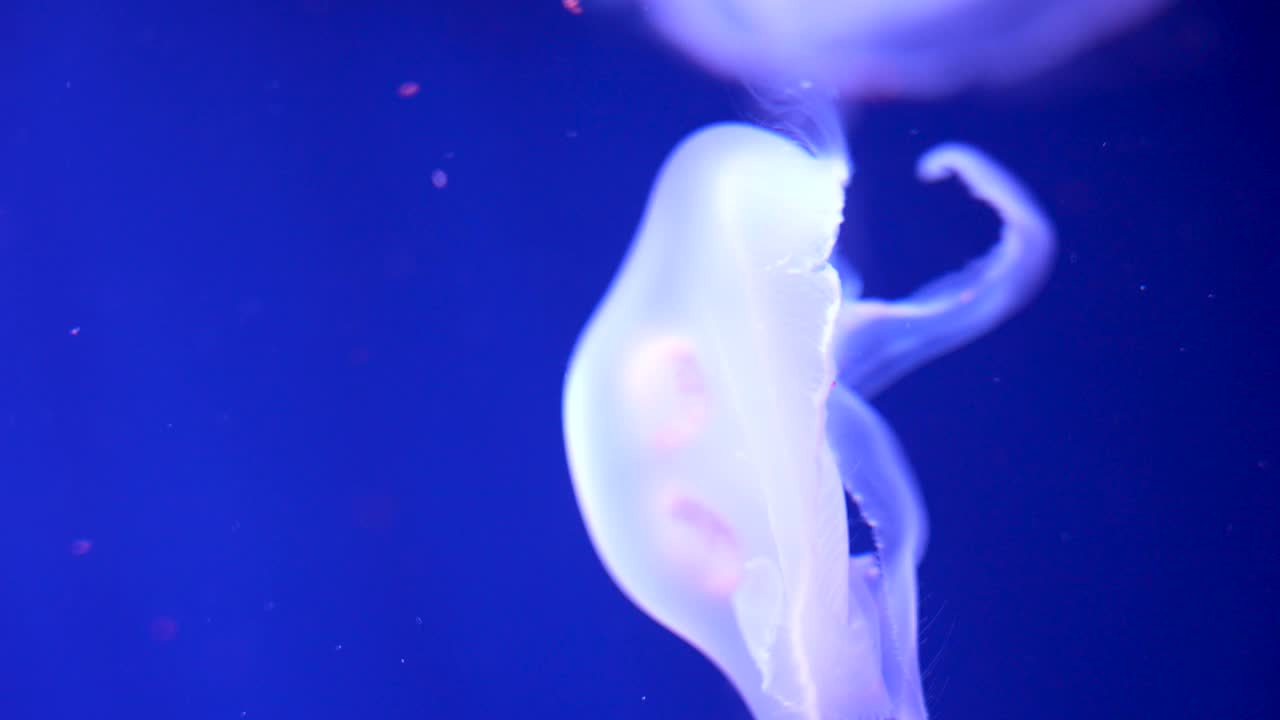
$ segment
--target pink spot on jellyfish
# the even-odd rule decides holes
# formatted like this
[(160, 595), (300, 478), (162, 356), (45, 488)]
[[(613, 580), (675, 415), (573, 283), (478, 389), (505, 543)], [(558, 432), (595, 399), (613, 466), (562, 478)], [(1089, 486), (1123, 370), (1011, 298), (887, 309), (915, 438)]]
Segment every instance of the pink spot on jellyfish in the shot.
[(695, 438), (706, 424), (709, 401), (706, 381), (691, 342), (687, 339), (675, 336), (665, 336), (653, 340), (637, 348), (627, 364), (625, 378), (628, 401), (625, 408), (638, 430), (647, 437), (653, 449), (671, 451), (687, 445)]

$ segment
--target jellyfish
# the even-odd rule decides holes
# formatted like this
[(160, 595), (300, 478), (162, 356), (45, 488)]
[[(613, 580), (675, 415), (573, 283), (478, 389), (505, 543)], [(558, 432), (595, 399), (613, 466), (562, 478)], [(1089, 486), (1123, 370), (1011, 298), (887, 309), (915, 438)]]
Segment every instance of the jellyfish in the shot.
[(931, 98), (975, 86), (996, 86), (1023, 80), (1051, 67), (1157, 12), (1171, 0), (801, 0), (646, 0), (646, 15), (660, 34), (681, 51), (714, 72), (737, 81), (772, 84), (802, 82), (828, 87), (846, 98)]
[[(788, 3), (781, 0), (649, 0), (649, 14), (662, 35), (711, 69), (746, 84), (760, 101), (761, 124), (722, 123), (697, 131), (677, 145), (661, 168), (631, 249), (573, 349), (565, 379), (562, 413), (570, 476), (588, 535), (611, 578), (639, 608), (700, 651), (726, 675), (757, 720), (925, 720), (927, 716), (917, 650), (917, 572), (928, 543), (928, 517), (913, 471), (894, 433), (869, 400), (917, 367), (974, 340), (1026, 305), (1044, 283), (1055, 253), (1054, 229), (1032, 195), (1004, 167), (974, 147), (950, 142), (925, 153), (916, 169), (923, 182), (957, 178), (1001, 219), (1000, 237), (984, 255), (899, 300), (863, 297), (857, 273), (833, 259), (852, 164), (845, 146), (840, 104), (878, 96), (923, 97), (1026, 77), (1155, 10), (1162, 0), (926, 0)], [(846, 496), (873, 532), (874, 552), (849, 557)]]
[[(576, 495), (591, 539), (613, 580), (641, 609), (703, 652), (729, 677), (757, 719), (926, 718), (916, 647), (916, 570), (927, 544), (927, 517), (910, 467), (891, 430), (865, 400), (923, 362), (973, 339), (1028, 300), (1044, 277), (1053, 249), (1053, 230), (1028, 193), (995, 162), (967, 146), (944, 145), (922, 158), (919, 175), (930, 182), (955, 174), (1001, 216), (1002, 237), (985, 256), (899, 302), (860, 298), (848, 290), (829, 260), (842, 218), (848, 167), (842, 156), (816, 157), (788, 137), (750, 124), (720, 124), (697, 132), (674, 149), (656, 180), (642, 224), (623, 266), (580, 338), (567, 372), (563, 408), (567, 452)], [(843, 492), (850, 494), (877, 539), (875, 554), (850, 558)]]

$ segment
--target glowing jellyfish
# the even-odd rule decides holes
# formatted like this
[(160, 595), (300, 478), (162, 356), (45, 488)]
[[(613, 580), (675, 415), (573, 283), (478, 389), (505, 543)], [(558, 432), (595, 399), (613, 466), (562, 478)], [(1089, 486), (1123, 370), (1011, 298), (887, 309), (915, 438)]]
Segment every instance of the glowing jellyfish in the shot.
[[(974, 148), (950, 143), (925, 154), (917, 171), (928, 182), (955, 175), (1003, 220), (1001, 239), (984, 257), (896, 302), (858, 297), (856, 277), (840, 277), (829, 261), (842, 217), (849, 167), (836, 102), (878, 95), (928, 97), (968, 86), (1025, 78), (1159, 7), (1163, 0), (892, 0), (788, 2), (781, 0), (649, 0), (648, 15), (668, 39), (708, 67), (759, 90), (767, 121), (787, 130), (791, 137), (747, 125), (716, 125), (693, 134), (672, 152), (655, 183), (644, 219), (622, 268), (578, 341), (566, 378), (563, 407), (567, 451), (577, 499), (594, 546), (615, 582), (645, 612), (704, 653), (730, 678), (758, 720), (925, 719), (917, 648), (916, 570), (927, 547), (928, 519), (910, 467), (892, 431), (866, 400), (912, 369), (985, 333), (1034, 297), (1051, 265), (1055, 244), (1052, 227), (1029, 193), (1005, 170)], [(849, 558), (844, 493), (853, 499), (876, 539), (874, 554)]]
[(714, 72), (745, 82), (772, 85), (804, 82), (830, 88), (844, 97), (930, 97), (977, 84), (998, 84), (1028, 78), (1161, 9), (1169, 0), (652, 0), (646, 1), (646, 14), (669, 41)]
[[(781, 135), (747, 125), (717, 125), (696, 133), (675, 149), (655, 183), (648, 209), (626, 261), (581, 338), (567, 374), (564, 401), (566, 443), (577, 497), (596, 549), (617, 584), (648, 614), (701, 650), (725, 672), (758, 718), (925, 718), (916, 649), (916, 566), (924, 554), (928, 522), (910, 469), (889, 428), (862, 399), (917, 365), (974, 337), (1029, 299), (1043, 277), (1053, 248), (1053, 232), (1027, 194), (995, 164), (970, 148), (947, 146), (927, 155), (920, 166), (927, 181), (956, 173), (1005, 219), (1003, 238), (986, 257), (900, 302), (842, 297), (840, 278), (828, 262), (842, 216), (847, 168), (841, 157), (816, 157)], [(843, 493), (848, 491), (875, 532), (877, 555), (850, 558)]]

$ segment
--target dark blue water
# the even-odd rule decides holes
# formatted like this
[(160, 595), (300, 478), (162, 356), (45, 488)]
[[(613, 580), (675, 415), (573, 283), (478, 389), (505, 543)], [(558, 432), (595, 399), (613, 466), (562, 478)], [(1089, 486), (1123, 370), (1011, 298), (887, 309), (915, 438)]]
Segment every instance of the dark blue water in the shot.
[[(734, 692), (704, 660), (630, 606), (604, 574), (583, 532), (562, 454), (559, 398), (567, 354), (628, 245), (659, 162), (685, 132), (746, 111), (742, 96), (657, 47), (644, 32), (594, 12), (571, 16), (557, 2), (395, 3), (313, 0), (201, 3), (7, 0), (0, 10), (0, 718), (250, 719), (255, 718), (745, 718)], [(1083, 61), (1011, 92), (865, 110), (849, 136), (858, 165), (844, 240), (875, 293), (898, 294), (986, 247), (997, 224), (954, 187), (919, 188), (910, 174), (917, 155), (939, 140), (966, 139), (1009, 164), (1040, 196), (1058, 224), (1062, 253), (1041, 299), (995, 334), (905, 380), (878, 401), (911, 454), (932, 513), (932, 543), (921, 573), (927, 696), (935, 718), (1274, 718), (1280, 599), (1277, 244), (1277, 70), (1268, 27), (1237, 3), (1189, 4)]]

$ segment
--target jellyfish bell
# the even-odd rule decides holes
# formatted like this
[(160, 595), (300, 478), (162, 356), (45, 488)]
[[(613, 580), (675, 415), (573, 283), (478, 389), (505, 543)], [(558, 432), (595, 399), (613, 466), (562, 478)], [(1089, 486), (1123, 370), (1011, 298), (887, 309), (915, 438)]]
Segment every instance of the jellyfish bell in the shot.
[(848, 99), (929, 98), (977, 86), (999, 85), (1019, 81), (1058, 64), (1167, 5), (1171, 0), (647, 0), (644, 8), (653, 26), (674, 46), (714, 72), (737, 81), (779, 87), (797, 79), (833, 90)]

